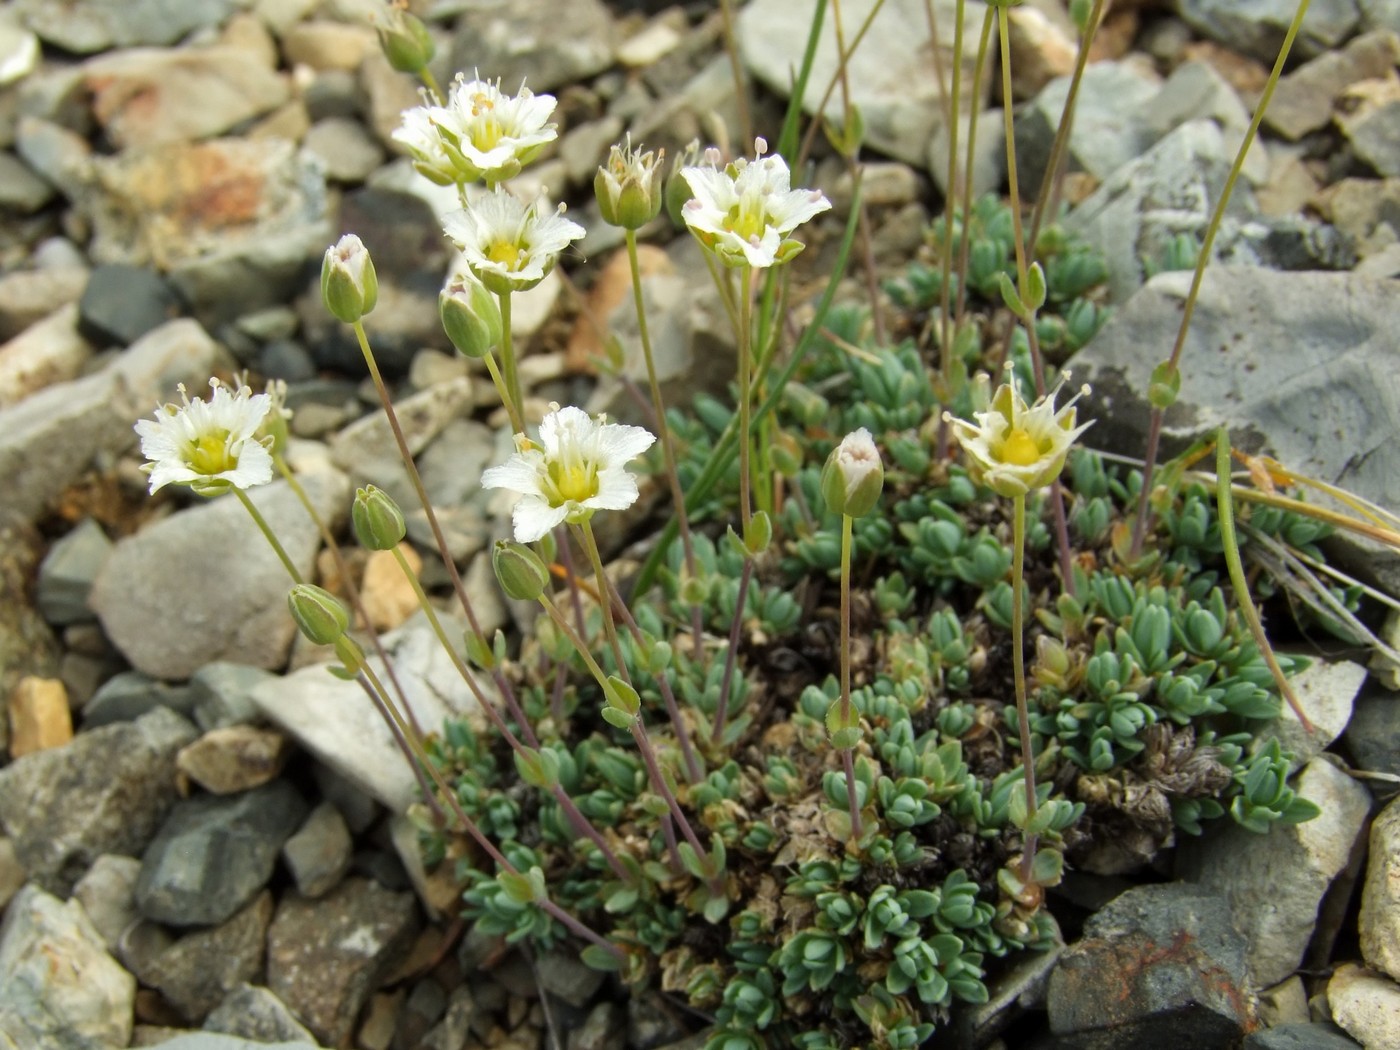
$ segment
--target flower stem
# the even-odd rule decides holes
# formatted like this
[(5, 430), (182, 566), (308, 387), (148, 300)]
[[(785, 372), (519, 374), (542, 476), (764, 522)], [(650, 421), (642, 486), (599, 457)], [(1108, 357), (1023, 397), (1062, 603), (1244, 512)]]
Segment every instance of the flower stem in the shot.
[(975, 172), (976, 144), (980, 111), (980, 89), (985, 70), (995, 12), (990, 5), (985, 14), (974, 65), (973, 88), (976, 101), (970, 108), (968, 136), (964, 179), (962, 185), (962, 235), (959, 248), (957, 297), (954, 312), (954, 330), (962, 323), (966, 305), (966, 279), (969, 267), (971, 235), (969, 227), (972, 203), (972, 190)]
[(730, 688), (738, 654), (739, 638), (743, 620), (748, 590), (754, 570), (753, 557), (746, 553), (741, 572), (734, 613), (731, 623), (714, 724), (711, 739), (712, 746), (719, 747), (722, 742), (727, 719)]
[(514, 432), (518, 434), (524, 434), (524, 425), (520, 410), (513, 399), (496, 363), (493, 352), (488, 351), (483, 359), (499, 396), (508, 415)]
[[(849, 514), (842, 514), (840, 582), (840, 628), (841, 684), (840, 711), (842, 726), (849, 724), (851, 712), (851, 649), (850, 644), (851, 612), (850, 580), (853, 519)], [(863, 836), (853, 760), (853, 748), (842, 748), (843, 765), (846, 777), (852, 841), (858, 843)]]
[(600, 609), (607, 638), (618, 668), (618, 675), (625, 681), (630, 682), (630, 676), (624, 658), (617, 633), (615, 619), (610, 598), (611, 591), (590, 521), (585, 519), (579, 527), (584, 546), (594, 572), (598, 588)]
[(752, 365), (751, 354), (752, 305), (751, 266), (740, 267), (740, 319), (738, 335), (738, 388), (740, 429), (739, 434), (739, 453), (740, 467), (739, 490), (742, 533), (747, 531), (752, 514), (750, 483), (751, 428), (750, 391)]
[(300, 584), (304, 582), (302, 575), (291, 559), (266, 520), (243, 489), (233, 485), (232, 490), (244, 507), (269, 544), (295, 584)]
[[(1027, 821), (1032, 820), (1037, 810), (1037, 802), (1030, 723), (1024, 664), (1024, 557), (1026, 522), (1025, 495), (1018, 495), (1013, 498), (1012, 650), (1014, 687), (1027, 808)], [(1036, 846), (1036, 836), (1027, 833), (1023, 852), (1022, 880), (1029, 884)]]
[(523, 417), (523, 405), (519, 383), (516, 358), (513, 341), (511, 313), (511, 292), (507, 290), (498, 293), (501, 308), (503, 372), (507, 398), (507, 411), (510, 412), (513, 404), (512, 420), (520, 433), (523, 429), (518, 422)]

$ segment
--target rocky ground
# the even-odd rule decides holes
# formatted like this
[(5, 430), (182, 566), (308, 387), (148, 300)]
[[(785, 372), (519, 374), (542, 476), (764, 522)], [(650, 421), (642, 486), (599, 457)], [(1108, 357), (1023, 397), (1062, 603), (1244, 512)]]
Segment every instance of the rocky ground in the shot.
[[(239, 368), (289, 382), (294, 461), (324, 514), (343, 517), (353, 486), (371, 482), (405, 498), (406, 479), (365, 389), (354, 341), (322, 310), (316, 277), (322, 251), (344, 231), (358, 232), (374, 253), (382, 288), (369, 328), (485, 629), (510, 622), (481, 550), (504, 526), (478, 475), (508, 449), (489, 381), (453, 354), (437, 323), (436, 295), (451, 259), (437, 219), (455, 205), (396, 157), (390, 135), (415, 89), (381, 57), (365, 0), (14, 0), (0, 10), (0, 603), (0, 745), (0, 1048), (225, 1050), (258, 1045), (454, 1050), (476, 1046), (600, 1050), (699, 1047), (701, 1020), (665, 997), (623, 997), (568, 952), (532, 957), (461, 929), (446, 873), (424, 873), (406, 812), (417, 786), (357, 689), (330, 677), (284, 616), (285, 575), (235, 504), (146, 497), (130, 425), (175, 390)], [(966, 1047), (1007, 1034), (1007, 1046), (1400, 1047), (1400, 809), (1387, 805), (1400, 764), (1395, 671), (1338, 659), (1313, 671), (1304, 692), (1320, 736), (1295, 735), (1300, 793), (1322, 806), (1323, 818), (1263, 838), (1221, 827), (1142, 886), (1084, 873), (1068, 880), (1066, 898), (1092, 916), (1063, 955), (1034, 958), (947, 1038)], [(1188, 346), (1177, 444), (1227, 421), (1239, 442), (1390, 507), (1400, 507), (1400, 394), (1392, 332), (1400, 237), (1400, 5), (1386, 0), (1315, 2), (1223, 228)], [(1141, 449), (1143, 382), (1174, 338), (1186, 275), (1147, 276), (1180, 233), (1201, 233), (1291, 15), (1291, 2), (1114, 3), (1081, 94), (1071, 147), (1068, 225), (1109, 253), (1115, 318), (1076, 362), (1096, 390), (1094, 443)], [(618, 383), (594, 375), (604, 327), (629, 343), (626, 264), (588, 196), (596, 163), (623, 133), (672, 152), (692, 138), (737, 140), (740, 117), (716, 11), (635, 3), (445, 0), (423, 8), (439, 42), (440, 77), (462, 68), (559, 96), (560, 143), (526, 177), (566, 201), (590, 232), (579, 253), (517, 304), (515, 323), (534, 414), (546, 401), (618, 405)], [(896, 272), (919, 250), (947, 160), (923, 3), (888, 0), (852, 65), (851, 89), (868, 126), (870, 243), (882, 276)], [(676, 393), (721, 385), (730, 373), (727, 327), (691, 241), (661, 224), (645, 233), (644, 268), (663, 375)], [(1075, 53), (1063, 3), (1040, 0), (1012, 9), (1013, 80), (1023, 185), (1043, 174)], [(353, 564), (423, 726), (468, 704), (393, 564), (373, 556)], [(757, 127), (774, 133), (812, 5), (750, 0), (738, 23)], [(289, 490), (276, 483), (254, 497), (304, 574), (334, 571)], [(837, 203), (826, 232), (838, 232), (851, 198), (842, 164), (826, 158), (809, 178)], [(1400, 564), (1370, 549), (1342, 552), (1367, 579), (1395, 594)], [(1004, 155), (989, 135), (977, 176), (987, 190), (1004, 184)], [(983, 91), (985, 128), (998, 126), (1000, 92)], [(939, 0), (940, 47), (950, 43), (952, 0)], [(848, 26), (869, 13), (869, 1), (841, 4)], [(833, 68), (829, 41), (812, 79), (823, 86)], [(424, 584), (443, 584), (441, 568), (424, 559)], [(805, 260), (820, 275), (822, 231)]]

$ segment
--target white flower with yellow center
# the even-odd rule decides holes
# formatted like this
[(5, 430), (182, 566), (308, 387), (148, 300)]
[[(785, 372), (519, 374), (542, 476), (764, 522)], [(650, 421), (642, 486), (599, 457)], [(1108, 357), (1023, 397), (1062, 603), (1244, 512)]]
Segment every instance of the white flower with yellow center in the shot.
[(645, 452), (657, 439), (643, 427), (606, 423), (604, 416), (595, 420), (579, 408), (553, 405), (540, 424), (539, 443), (515, 452), (506, 463), (486, 470), (482, 477), (483, 488), (506, 488), (522, 495), (513, 510), (512, 523), (517, 543), (536, 542), (565, 520), (576, 523), (589, 519), (595, 510), (623, 510), (638, 498), (637, 479), (623, 468), (626, 463)]
[(143, 454), (150, 462), (142, 467), (149, 473), (151, 494), (168, 484), (187, 485), (200, 495), (215, 496), (233, 487), (244, 489), (267, 483), (272, 477), (273, 461), (265, 442), (256, 436), (274, 402), (267, 394), (254, 394), (244, 385), (233, 394), (216, 380), (211, 379), (212, 394), (209, 401), (189, 399), (183, 386), (179, 388), (184, 405), (167, 404), (157, 408), (155, 420), (144, 419), (135, 423)]
[(490, 290), (497, 293), (525, 290), (535, 286), (551, 271), (561, 251), (586, 233), (583, 227), (563, 217), (563, 206), (556, 212), (544, 212), (540, 201), (526, 205), (509, 193), (499, 190), (481, 197), (462, 210), (448, 214), (443, 221), (445, 233), (461, 251), (471, 272)]
[(1057, 410), (1054, 402), (1069, 375), (1065, 372), (1056, 388), (1028, 407), (1012, 379), (997, 388), (988, 411), (974, 413), (977, 423), (973, 424), (945, 413), (944, 417), (970, 461), (969, 466), (978, 479), (1003, 497), (1013, 498), (1048, 485), (1060, 475), (1073, 442), (1093, 423), (1076, 426), (1075, 401), (1088, 390), (1087, 385), (1066, 404)]
[(715, 165), (686, 167), (681, 173), (693, 196), (682, 208), (683, 219), (702, 244), (727, 265), (765, 268), (785, 262), (802, 250), (804, 244), (787, 236), (798, 226), (832, 207), (830, 202), (817, 190), (790, 189), (790, 172), (781, 156), (763, 156), (766, 146), (761, 138), (755, 141), (757, 157), (752, 162), (741, 158), (722, 170)]
[[(393, 137), (407, 146), (425, 175), (435, 181), (466, 183), (483, 179), (492, 185), (513, 177), (550, 142), (557, 138), (557, 126), (548, 122), (557, 102), (551, 95), (535, 95), (522, 85), (518, 96), (504, 94), (497, 83), (475, 79), (468, 81), (459, 76), (449, 91), (446, 106), (424, 106), (405, 113), (403, 125)], [(450, 170), (452, 176), (444, 181), (436, 176)], [(439, 157), (447, 161), (446, 167), (439, 163)]]

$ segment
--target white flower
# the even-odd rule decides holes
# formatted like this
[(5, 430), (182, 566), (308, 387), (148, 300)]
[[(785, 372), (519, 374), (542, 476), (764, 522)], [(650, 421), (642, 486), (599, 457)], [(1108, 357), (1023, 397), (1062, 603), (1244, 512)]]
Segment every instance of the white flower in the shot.
[(656, 437), (642, 427), (606, 423), (603, 416), (596, 421), (579, 408), (553, 405), (540, 424), (540, 447), (529, 447), (512, 455), (505, 464), (485, 470), (482, 477), (483, 488), (506, 488), (522, 494), (513, 511), (514, 538), (523, 544), (539, 540), (563, 521), (582, 522), (596, 510), (623, 510), (638, 498), (637, 479), (623, 468), (625, 464), (649, 449)]
[(766, 147), (761, 138), (755, 143), (758, 156), (752, 163), (742, 158), (722, 170), (712, 165), (683, 168), (681, 173), (693, 196), (681, 209), (685, 221), (697, 238), (727, 265), (766, 268), (786, 261), (803, 249), (802, 243), (786, 237), (798, 226), (832, 206), (818, 190), (790, 189), (790, 173), (781, 156), (762, 156)]
[(829, 508), (835, 512), (852, 517), (862, 517), (872, 510), (882, 490), (884, 477), (883, 465), (879, 452), (869, 431), (862, 427), (850, 433), (834, 448), (825, 465), (821, 477), (821, 490)]
[(547, 144), (557, 137), (557, 126), (547, 122), (557, 103), (551, 95), (534, 95), (522, 85), (518, 96), (505, 95), (497, 83), (474, 79), (468, 82), (459, 76), (449, 91), (446, 106), (423, 106), (405, 112), (402, 126), (392, 136), (407, 146), (419, 170), (433, 181), (465, 183), (483, 179), (492, 185), (512, 177)]
[(245, 489), (271, 481), (274, 462), (266, 446), (255, 436), (274, 403), (267, 394), (253, 394), (245, 385), (232, 394), (215, 379), (211, 379), (212, 394), (209, 401), (189, 399), (182, 384), (179, 389), (184, 405), (166, 404), (157, 408), (155, 420), (144, 419), (135, 423), (143, 454), (150, 462), (143, 467), (150, 475), (151, 494), (168, 484), (185, 484), (201, 495), (216, 495), (234, 487)]
[(528, 289), (538, 284), (553, 269), (559, 253), (572, 241), (584, 236), (584, 228), (563, 217), (563, 205), (558, 212), (541, 214), (541, 202), (525, 205), (511, 194), (498, 190), (478, 199), (463, 210), (448, 214), (444, 219), (444, 231), (462, 252), (472, 273), (491, 291), (498, 293)]
[(974, 413), (976, 425), (944, 413), (944, 418), (953, 428), (953, 433), (970, 459), (970, 467), (983, 483), (1004, 497), (1023, 496), (1054, 481), (1062, 471), (1070, 446), (1093, 422), (1076, 427), (1075, 401), (1088, 390), (1087, 385), (1058, 411), (1054, 402), (1069, 376), (1066, 372), (1055, 389), (1028, 407), (1012, 379), (997, 388), (988, 411)]

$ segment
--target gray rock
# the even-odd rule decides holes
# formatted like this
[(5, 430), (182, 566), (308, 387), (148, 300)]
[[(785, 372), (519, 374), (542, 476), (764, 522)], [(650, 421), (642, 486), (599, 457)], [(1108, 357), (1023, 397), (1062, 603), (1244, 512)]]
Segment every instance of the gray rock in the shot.
[(592, 77), (613, 64), (615, 27), (607, 7), (598, 0), (578, 0), (562, 6), (549, 0), (515, 0), (509, 4), (496, 0), (461, 0), (452, 6), (460, 12), (451, 51), (451, 69), (481, 71), (481, 75), (500, 78), (504, 89), (513, 92), (524, 78), (535, 93), (550, 91)]
[(73, 888), (73, 898), (80, 903), (109, 950), (115, 950), (125, 930), (140, 918), (134, 902), (135, 885), (142, 864), (136, 858), (112, 854), (105, 854), (96, 858), (89, 869)]
[(16, 855), (14, 844), (7, 838), (0, 838), (0, 909), (3, 909), (25, 884), (27, 876)]
[(204, 733), (214, 729), (252, 722), (259, 712), (251, 699), (251, 693), (256, 686), (272, 677), (269, 672), (257, 667), (222, 661), (216, 661), (199, 668), (190, 679), (189, 686), (193, 704), (193, 719)]
[[(286, 594), (291, 585), (284, 567), (242, 505), (230, 496), (184, 509), (119, 542), (95, 583), (90, 601), (113, 643), (136, 668), (161, 679), (185, 679), (211, 660), (227, 660), (270, 669), (283, 665), (297, 630), (286, 609)], [(310, 576), (321, 541), (319, 531), (287, 484), (281, 481), (250, 491), (250, 497), (304, 577)], [(304, 478), (304, 488), (323, 520), (334, 522), (346, 511), (350, 491), (342, 474), (322, 473)], [(176, 586), (165, 581), (201, 580), (209, 567), (209, 551), (238, 552), (236, 570), (223, 575), (218, 586)]]
[[(1181, 18), (1199, 32), (1232, 49), (1269, 63), (1275, 59), (1296, 10), (1293, 0), (1176, 0), (1176, 9)], [(1355, 33), (1360, 21), (1357, 0), (1319, 0), (1310, 7), (1293, 48), (1293, 54), (1308, 57), (1339, 46)]]
[(108, 852), (133, 856), (143, 851), (175, 802), (175, 754), (195, 737), (194, 728), (178, 714), (159, 708), (132, 723), (110, 726), (77, 735), (68, 745), (27, 755), (0, 770), (0, 827), (13, 841), (17, 856), (31, 878), (44, 887), (65, 895), (93, 861)]
[(44, 207), (55, 195), (55, 188), (9, 151), (0, 151), (0, 210), (26, 215), (32, 215)]
[[(1383, 506), (1400, 506), (1400, 467), (1390, 460), (1391, 437), (1400, 427), (1400, 410), (1394, 385), (1375, 379), (1388, 374), (1392, 351), (1393, 303), (1391, 283), (1344, 274), (1282, 273), (1242, 267), (1208, 268), (1184, 350), (1181, 397), (1165, 418), (1163, 455), (1171, 455), (1227, 422), (1235, 448), (1269, 453), (1292, 469), (1341, 487)], [(1144, 384), (1174, 342), (1191, 274), (1160, 274), (1119, 310), (1092, 343), (1070, 361), (1077, 380), (1086, 380), (1094, 389), (1084, 416), (1098, 419), (1090, 440), (1099, 447), (1142, 450), (1149, 412)], [(1367, 556), (1364, 571), (1391, 585), (1400, 579), (1400, 559), (1379, 553)]]
[(685, 1029), (668, 1002), (657, 992), (639, 991), (627, 997), (627, 1038), (630, 1045), (645, 1050), (666, 1046), (684, 1037)]
[(330, 117), (319, 121), (310, 128), (303, 140), (303, 147), (318, 159), (330, 180), (342, 183), (361, 183), (384, 163), (386, 153), (360, 121), (349, 117)]
[(79, 199), (93, 178), (93, 152), (83, 136), (54, 122), (30, 116), (19, 118), (15, 138), (15, 150), (28, 167), (70, 200)]
[(100, 524), (93, 518), (87, 517), (55, 543), (40, 565), (35, 596), (36, 607), (50, 624), (63, 625), (89, 621), (94, 617), (86, 602), (94, 579), (113, 546)]
[(1366, 872), (1362, 890), (1360, 917), (1358, 921), (1362, 955), (1368, 965), (1394, 978), (1400, 970), (1400, 885), (1396, 885), (1395, 872), (1400, 869), (1400, 801), (1392, 801), (1375, 819), (1371, 827)]
[(229, 991), (221, 1003), (205, 1018), (204, 1031), (228, 1034), (260, 1043), (291, 1041), (314, 1043), (314, 1037), (295, 1017), (283, 1002), (267, 988), (244, 983)]
[(567, 1042), (568, 1050), (623, 1050), (625, 1043), (625, 1027), (622, 1012), (616, 1004), (603, 1001), (592, 1008), (580, 1026), (569, 1031)]
[[(931, 40), (925, 7), (921, 0), (892, 0), (882, 5), (862, 43), (848, 63), (852, 101), (861, 109), (868, 145), (919, 168), (927, 164), (934, 133), (941, 121), (940, 92), (930, 69)], [(738, 32), (741, 56), (751, 74), (783, 98), (790, 96), (792, 70), (800, 68), (816, 0), (755, 0), (740, 12)], [(813, 114), (837, 68), (837, 51), (833, 19), (826, 17), (803, 104), (806, 113)], [(944, 69), (952, 69), (952, 30), (956, 8), (965, 6), (965, 23), (975, 32), (984, 17), (985, 5), (974, 0), (966, 5), (940, 0), (934, 6)], [(875, 5), (869, 0), (843, 4), (841, 12), (848, 34), (864, 23)], [(975, 46), (965, 50), (963, 68), (964, 88), (970, 95)], [(825, 111), (825, 117), (839, 122), (842, 112), (839, 92), (833, 93)], [(976, 95), (985, 102), (985, 87)]]
[(78, 300), (87, 284), (89, 272), (85, 265), (69, 265), (49, 267), (35, 265), (35, 269), (16, 271), (0, 277), (0, 339), (10, 339), (30, 327)]
[(108, 53), (85, 62), (84, 73), (93, 95), (93, 111), (108, 138), (120, 149), (148, 147), (166, 143), (205, 139), (220, 135), (283, 104), (290, 96), (290, 85), (256, 54), (231, 45), (171, 49), (133, 49)]
[[(424, 1050), (453, 1050), (466, 1045), (470, 1036), (474, 1017), (478, 1011), (471, 989), (467, 984), (453, 989), (448, 999), (445, 1014), (440, 1022), (427, 1032), (420, 1043)], [(571, 1032), (570, 1046), (571, 1050), (573, 1045)]]
[[(1252, 114), (1244, 105), (1235, 89), (1215, 67), (1204, 61), (1187, 61), (1177, 67), (1162, 85), (1160, 90), (1143, 108), (1141, 117), (1155, 142), (1189, 120), (1206, 119), (1214, 121), (1221, 129), (1225, 148), (1231, 159), (1238, 152), (1252, 119)], [(1247, 155), (1242, 171), (1245, 177), (1256, 186), (1266, 183), (1270, 170), (1269, 155), (1263, 143), (1256, 137)]]
[(106, 951), (102, 939), (77, 902), (62, 902), (30, 884), (11, 901), (0, 929), (0, 1037), (8, 1037), (15, 1047), (52, 1048), (56, 1050), (98, 1050), (126, 1046), (131, 1036), (136, 982)]
[(416, 933), (418, 919), (412, 893), (394, 893), (371, 881), (351, 877), (326, 896), (313, 901), (288, 893), (280, 902), (268, 935), (268, 987), (300, 1017), (323, 1044), (339, 1046), (348, 1035), (359, 1011), (377, 985), (408, 949)]
[(172, 44), (194, 30), (218, 26), (240, 6), (237, 0), (77, 0), (57, 7), (43, 0), (15, 0), (13, 7), (31, 29), (47, 42), (69, 52), (88, 54), (116, 47)]
[(535, 970), (539, 985), (543, 990), (574, 1007), (582, 1008), (589, 1005), (605, 979), (605, 974), (584, 964), (576, 953), (572, 954), (560, 951), (540, 953), (536, 961)]
[[(1143, 120), (1141, 112), (1161, 91), (1161, 81), (1141, 64), (1128, 62), (1100, 62), (1088, 66), (1082, 79), (1068, 148), (1067, 171), (1086, 171), (1101, 181), (1147, 150), (1161, 133)], [(1061, 120), (1071, 78), (1059, 77), (1049, 83), (1017, 118), (1015, 133), (1018, 170), (1025, 192), (1035, 192), (1045, 175), (1055, 134)], [(1000, 142), (999, 130), (979, 123), (979, 136)]]
[(1351, 718), (1356, 698), (1367, 677), (1366, 668), (1347, 660), (1330, 661), (1314, 659), (1311, 665), (1290, 680), (1297, 701), (1314, 729), (1311, 733), (1305, 728), (1286, 702), (1279, 718), (1259, 733), (1260, 740), (1275, 736), (1284, 749), (1293, 752), (1292, 770), (1296, 771), (1325, 749), (1342, 734)]
[[(417, 782), (379, 713), (357, 683), (344, 681), (330, 674), (326, 666), (313, 666), (264, 682), (251, 695), (263, 715), (346, 780), (394, 812), (402, 813), (417, 799)], [(426, 732), (438, 731), (446, 717), (459, 717), (474, 708), (476, 702), (420, 613), (403, 627), (382, 639), (420, 724)], [(463, 625), (446, 620), (448, 637), (461, 638)], [(383, 669), (376, 657), (370, 656), (369, 662), (383, 680)]]
[(9, 11), (5, 17), (0, 17), (0, 86), (6, 86), (21, 80), (30, 75), (38, 65), (41, 56), (39, 42), (36, 36), (18, 24)]
[(245, 1039), (234, 1036), (209, 1032), (183, 1034), (155, 1045), (151, 1050), (321, 1050), (313, 1040), (268, 1043), (260, 1039)]
[(1337, 181), (1319, 196), (1325, 217), (1342, 233), (1354, 241), (1359, 254), (1365, 259), (1400, 242), (1400, 220), (1397, 215), (1400, 204), (1400, 178), (1374, 179), (1346, 178)]
[[(29, 594), (43, 550), (43, 542), (36, 529), (12, 514), (0, 515), (0, 591), (10, 598), (0, 603), (0, 696), (7, 698), (20, 679), (28, 675), (51, 679), (58, 673), (60, 666), (60, 646), (51, 628), (30, 603)], [(0, 718), (0, 744), (8, 746), (9, 734), (8, 718)], [(0, 447), (5, 440), (0, 430)]]
[(1252, 1025), (1253, 1015), (1246, 958), (1247, 942), (1233, 926), (1229, 906), (1221, 896), (1200, 887), (1175, 883), (1137, 887), (1124, 892), (1086, 922), (1083, 938), (1064, 950), (1049, 980), (1048, 999), (1049, 1023), (1063, 1050), (1115, 1050), (1129, 1045), (1137, 1050), (1172, 1050), (1178, 1046), (1231, 1046)]
[(1387, 29), (1400, 32), (1400, 0), (1358, 0), (1363, 26), (1369, 29)]
[(283, 858), (295, 881), (299, 892), (307, 898), (317, 898), (332, 890), (348, 870), (352, 856), (353, 844), (347, 825), (334, 805), (324, 801), (314, 809), (303, 824), (283, 846)]
[(259, 355), (257, 365), (258, 371), (271, 379), (280, 379), (291, 383), (314, 378), (316, 374), (315, 361), (302, 343), (286, 339), (276, 339), (265, 345)]
[(1265, 122), (1271, 129), (1290, 141), (1296, 141), (1311, 132), (1325, 128), (1332, 121), (1336, 102), (1350, 85), (1361, 79), (1382, 77), (1393, 70), (1400, 59), (1400, 38), (1391, 30), (1377, 30), (1358, 37), (1341, 50), (1322, 54), (1280, 78), (1266, 113)]
[(138, 976), (143, 983), (160, 991), (167, 1001), (191, 1024), (201, 1023), (234, 990), (259, 977), (262, 973), (266, 933), (273, 914), (272, 892), (264, 891), (249, 904), (226, 921), (214, 927), (186, 934), (153, 958)]
[(97, 185), (80, 194), (79, 208), (93, 221), (92, 259), (102, 263), (153, 264), (165, 274), (196, 316), (212, 327), (266, 307), (288, 301), (300, 287), (307, 260), (318, 257), (333, 240), (325, 180), (315, 162), (299, 154), (294, 143), (281, 139), (221, 139), (198, 143), (172, 143), (128, 150), (94, 161)]
[(363, 834), (380, 814), (380, 808), (376, 801), (348, 780), (324, 764), (318, 762), (313, 764), (313, 774), (320, 797), (334, 805), (353, 835)]
[(254, 899), (270, 878), (280, 849), (301, 822), (309, 807), (290, 782), (277, 781), (236, 796), (198, 796), (179, 802), (145, 852), (136, 889), (136, 904), (145, 918), (179, 927), (222, 923)]
[(90, 729), (119, 722), (131, 722), (160, 707), (165, 707), (187, 718), (192, 717), (193, 699), (189, 690), (181, 686), (171, 686), (139, 671), (126, 671), (114, 675), (102, 684), (82, 708), (84, 729)]
[(1228, 821), (1219, 822), (1202, 840), (1184, 845), (1178, 854), (1178, 873), (1204, 888), (1220, 893), (1231, 905), (1237, 926), (1249, 932), (1247, 957), (1256, 987), (1268, 987), (1289, 976), (1298, 966), (1312, 936), (1320, 904), (1333, 879), (1344, 869), (1371, 807), (1368, 791), (1322, 757), (1311, 761), (1294, 782), (1298, 796), (1315, 802), (1323, 812), (1316, 820), (1273, 830), (1263, 837)]
[(96, 346), (128, 346), (144, 335), (179, 316), (182, 306), (170, 285), (151, 269), (123, 264), (110, 264), (97, 267), (92, 273), (79, 304), (79, 332)]
[(91, 361), (95, 350), (77, 331), (78, 310), (75, 304), (69, 303), (31, 325), (0, 348), (0, 407), (16, 404), (46, 387), (75, 379)]
[(1355, 1050), (1360, 1046), (1334, 1025), (1319, 1023), (1294, 1023), (1280, 1025), (1253, 1033), (1244, 1040), (1241, 1050)]
[(217, 365), (218, 348), (194, 321), (183, 320), (169, 323), (146, 336), (96, 374), (44, 389), (9, 408), (0, 408), (0, 475), (7, 479), (5, 498), (8, 508), (28, 521), (38, 516), (48, 503), (90, 467), (95, 456), (134, 445), (133, 422), (172, 395), (177, 383), (184, 382), (193, 390), (204, 386)]
[(1382, 177), (1400, 176), (1400, 111), (1400, 98), (1372, 105), (1365, 104), (1355, 112), (1339, 121), (1355, 156)]
[[(1004, 128), (1004, 110), (996, 108), (986, 110), (979, 115), (977, 140), (974, 144), (976, 155), (973, 166), (972, 191), (974, 198), (998, 191), (1005, 180), (1006, 172), (1006, 153), (1003, 135), (986, 133), (987, 128)], [(948, 125), (941, 123), (934, 133), (927, 164), (930, 175), (941, 194), (946, 193), (950, 142)], [(966, 151), (971, 129), (971, 116), (963, 116), (959, 123), (957, 186), (963, 185), (966, 169)], [(1020, 116), (1018, 126), (1027, 119)]]
[[(1356, 700), (1354, 712), (1342, 739), (1355, 769), (1400, 777), (1400, 707), (1391, 691), (1370, 682), (1362, 690)], [(1400, 786), (1383, 780), (1367, 780), (1374, 794), (1384, 799), (1400, 791)]]

